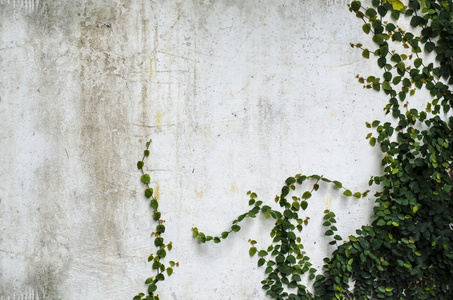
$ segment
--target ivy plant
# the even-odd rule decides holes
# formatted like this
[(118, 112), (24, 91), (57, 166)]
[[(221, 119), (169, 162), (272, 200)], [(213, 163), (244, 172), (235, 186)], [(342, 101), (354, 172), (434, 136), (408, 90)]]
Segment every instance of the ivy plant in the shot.
[(162, 214), (159, 210), (159, 201), (155, 197), (153, 188), (150, 187), (151, 179), (149, 174), (145, 173), (144, 169), (145, 165), (145, 159), (149, 157), (150, 154), (149, 147), (152, 141), (150, 139), (146, 144), (142, 160), (137, 162), (137, 167), (141, 172), (141, 182), (145, 185), (144, 196), (150, 200), (150, 205), (153, 212), (152, 217), (157, 224), (154, 232), (150, 233), (154, 238), (154, 244), (157, 249), (155, 253), (151, 253), (148, 258), (148, 262), (152, 262), (152, 269), (156, 272), (155, 275), (149, 277), (144, 281), (147, 286), (147, 293), (140, 293), (133, 298), (133, 300), (140, 300), (144, 299), (149, 300), (159, 300), (159, 295), (156, 293), (158, 282), (165, 280), (165, 276), (172, 276), (174, 266), (179, 266), (179, 262), (169, 261), (169, 265), (165, 264), (164, 259), (167, 255), (167, 251), (171, 251), (173, 246), (172, 242), (166, 243), (163, 235), (165, 232), (165, 220), (162, 219)]
[[(453, 117), (449, 116), (453, 97), (449, 86), (453, 83), (453, 1), (433, 0), (372, 0), (369, 7), (358, 1), (351, 2), (348, 9), (363, 21), (362, 30), (373, 40), (373, 48), (368, 48), (359, 43), (350, 45), (360, 50), (365, 59), (375, 59), (381, 71), (380, 75), (357, 75), (359, 83), (382, 94), (388, 100), (383, 111), (394, 119), (390, 122), (375, 120), (365, 125), (373, 131), (367, 137), (371, 146), (379, 147), (382, 154), (382, 173), (369, 179), (369, 185), (376, 185), (379, 191), (375, 195), (374, 217), (371, 224), (356, 230), (356, 234), (344, 239), (337, 234), (335, 214), (329, 210), (324, 211), (325, 235), (332, 237), (330, 244), (337, 245), (331, 256), (325, 259), (322, 271), (313, 268), (308, 255), (304, 252), (301, 238), (296, 235), (308, 224), (309, 218), (303, 215), (313, 193), (319, 189), (319, 182), (324, 181), (340, 189), (345, 196), (360, 198), (369, 192), (353, 192), (344, 188), (342, 183), (317, 175), (298, 175), (288, 178), (275, 199), (281, 209), (276, 210), (265, 204), (252, 192), (248, 192), (251, 209), (234, 220), (230, 229), (217, 236), (208, 235), (193, 227), (193, 236), (202, 243), (209, 242), (219, 243), (231, 234), (240, 230), (240, 222), (246, 218), (254, 218), (259, 212), (275, 222), (271, 231), (272, 245), (258, 250), (256, 240), (250, 239), (249, 255), (258, 257), (258, 266), (263, 267), (266, 275), (261, 286), (272, 299), (453, 299), (453, 206), (451, 202), (453, 179), (451, 164), (453, 156)], [(301, 283), (303, 273), (314, 283), (312, 292)], [(414, 102), (425, 101), (426, 107), (420, 110), (410, 105), (409, 98)], [(410, 28), (401, 28), (397, 20), (407, 18)], [(310, 189), (299, 191), (302, 183), (310, 183)], [(417, 93), (423, 89), (428, 93)]]

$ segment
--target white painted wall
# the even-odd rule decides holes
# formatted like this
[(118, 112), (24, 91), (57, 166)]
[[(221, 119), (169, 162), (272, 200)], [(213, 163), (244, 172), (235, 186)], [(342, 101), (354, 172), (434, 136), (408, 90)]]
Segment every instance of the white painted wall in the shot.
[[(348, 10), (346, 0), (263, 1), (231, 0), (208, 1), (88, 0), (59, 1), (45, 0), (0, 0), (0, 299), (130, 299), (145, 288), (144, 280), (153, 273), (146, 257), (154, 250), (149, 234), (155, 227), (136, 167), (148, 138), (153, 139), (148, 169), (159, 198), (167, 229), (164, 237), (175, 245), (167, 258), (181, 262), (173, 276), (159, 286), (161, 299), (265, 299), (260, 283), (265, 273), (248, 254), (248, 238), (257, 239), (259, 247), (267, 247), (271, 224), (262, 218), (245, 221), (242, 231), (220, 244), (199, 245), (192, 237), (191, 227), (213, 234), (226, 230), (235, 217), (248, 209), (246, 192), (251, 189), (257, 192), (261, 200), (271, 203), (287, 177), (300, 172), (307, 174), (317, 173), (341, 181), (352, 190), (365, 191), (370, 176), (379, 172), (378, 153), (367, 143), (365, 123), (381, 117), (385, 98), (382, 94), (362, 89), (354, 75), (371, 75), (374, 62), (362, 60), (360, 51), (350, 48), (349, 42), (367, 42), (360, 23)], [(337, 213), (341, 235), (346, 236), (368, 221), (373, 199), (347, 200), (328, 188), (313, 199), (307, 212), (312, 224), (301, 235), (316, 267), (331, 250), (322, 238), (322, 211), (329, 207)]]

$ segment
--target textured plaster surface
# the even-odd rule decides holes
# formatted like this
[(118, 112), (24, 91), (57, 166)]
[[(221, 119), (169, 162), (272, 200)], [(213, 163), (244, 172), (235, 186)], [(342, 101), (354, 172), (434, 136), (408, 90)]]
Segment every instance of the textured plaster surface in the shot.
[[(129, 299), (145, 289), (144, 280), (153, 274), (146, 259), (153, 249), (150, 233), (155, 226), (136, 168), (147, 140), (152, 137), (151, 156), (147, 166), (167, 227), (165, 238), (175, 245), (167, 257), (180, 263), (171, 277), (159, 286), (160, 299), (266, 299), (260, 285), (265, 270), (256, 267), (256, 259), (248, 256), (248, 238), (256, 238), (259, 247), (268, 247), (270, 224), (264, 219), (246, 220), (241, 231), (219, 245), (199, 245), (190, 235), (193, 226), (213, 235), (226, 230), (237, 215), (248, 209), (246, 191), (253, 189), (262, 201), (272, 203), (286, 177), (302, 172), (306, 174), (318, 173), (341, 181), (352, 190), (365, 191), (370, 176), (379, 173), (377, 152), (367, 144), (365, 122), (381, 117), (383, 102), (378, 93), (363, 90), (355, 78), (355, 74), (370, 75), (370, 67), (349, 44), (367, 40), (360, 30), (361, 24), (348, 10), (346, 0), (265, 1), (229, 0), (208, 1), (90, 0), (57, 1), (45, 0), (0, 0), (0, 299)], [(340, 234), (346, 236), (369, 221), (373, 199), (347, 200), (334, 190), (328, 189), (313, 198), (306, 214), (312, 221), (301, 235), (316, 268), (330, 251), (321, 231), (322, 210), (332, 208), (338, 216)]]

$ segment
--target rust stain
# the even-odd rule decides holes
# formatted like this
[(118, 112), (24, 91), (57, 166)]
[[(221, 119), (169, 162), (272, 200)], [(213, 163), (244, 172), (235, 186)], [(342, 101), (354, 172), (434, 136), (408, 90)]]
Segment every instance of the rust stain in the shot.
[(162, 113), (159, 109), (156, 113), (156, 118), (155, 125), (156, 127), (160, 125), (161, 125), (162, 121)]
[(332, 202), (332, 198), (330, 197), (326, 197), (325, 196), (324, 201), (325, 206), (329, 208), (330, 206), (331, 208)]
[(203, 191), (201, 187), (198, 187), (195, 189), (196, 195), (197, 198), (202, 198), (203, 196)]
[(160, 188), (159, 184), (156, 184), (156, 185), (153, 191), (153, 197), (156, 199), (160, 199)]
[(157, 69), (156, 64), (156, 59), (155, 57), (151, 59), (150, 63), (149, 72), (149, 76), (150, 78), (156, 76)]

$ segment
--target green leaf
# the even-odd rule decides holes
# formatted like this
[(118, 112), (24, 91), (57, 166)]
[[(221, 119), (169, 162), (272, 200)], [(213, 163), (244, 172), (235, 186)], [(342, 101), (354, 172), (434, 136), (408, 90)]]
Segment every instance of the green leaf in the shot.
[(161, 224), (156, 226), (156, 231), (160, 233), (164, 233), (165, 231), (165, 226)]
[(361, 2), (359, 1), (353, 1), (351, 4), (351, 9), (355, 12), (356, 12), (360, 9), (361, 5)]
[(258, 256), (263, 257), (268, 255), (268, 252), (264, 250), (261, 250), (258, 252)]
[(392, 82), (395, 86), (396, 85), (401, 81), (401, 76), (397, 76), (393, 78)]
[(153, 194), (153, 189), (151, 188), (149, 188), (145, 190), (145, 195), (147, 198), (151, 198)]
[(249, 252), (250, 256), (254, 256), (256, 254), (257, 250), (257, 248), (255, 247), (251, 247), (249, 250)]
[(165, 280), (165, 278), (163, 274), (161, 273), (160, 273), (156, 275), (156, 280), (161, 281)]
[(303, 199), (308, 199), (313, 195), (308, 191), (306, 191), (302, 196)]
[(377, 14), (376, 10), (372, 8), (368, 8), (365, 13), (367, 16), (372, 17), (376, 16)]
[(372, 39), (373, 41), (379, 45), (382, 45), (384, 42), (384, 36), (381, 34), (375, 34)]
[(363, 57), (368, 59), (370, 55), (369, 50), (368, 49), (364, 49), (362, 52), (362, 55)]
[(349, 190), (345, 190), (343, 193), (343, 195), (348, 196), (346, 197), (352, 196), (352, 192)]
[(290, 177), (285, 180), (286, 185), (290, 185), (296, 182), (296, 179), (294, 177)]
[(141, 181), (146, 184), (149, 184), (150, 182), (150, 178), (149, 174), (145, 174), (141, 176)]
[(382, 85), (382, 88), (385, 90), (392, 90), (392, 87), (390, 85), (388, 81), (384, 81)]
[(150, 201), (150, 205), (153, 209), (157, 209), (159, 205), (157, 200), (155, 199), (154, 199)]
[(144, 150), (144, 156), (147, 157), (148, 157), (150, 153), (149, 150)]
[(138, 161), (137, 163), (137, 167), (139, 170), (143, 168), (144, 164), (144, 162), (142, 161)]
[(288, 186), (283, 186), (281, 192), (282, 197), (285, 197), (287, 194), (288, 196), (288, 194), (290, 190)]
[(301, 203), (301, 207), (303, 210), (307, 210), (306, 209), (308, 206), (308, 202), (306, 201), (302, 201)]
[(153, 277), (149, 277), (151, 278), (147, 278), (145, 282), (145, 284), (151, 284), (149, 283), (153, 282)]
[(161, 213), (156, 211), (156, 212), (153, 213), (153, 218), (156, 222), (157, 221), (160, 219), (161, 216)]
[(166, 257), (166, 251), (163, 249), (159, 249), (156, 254), (162, 259)]
[(338, 181), (333, 181), (333, 183), (337, 186), (335, 187), (342, 188), (342, 183)]
[(372, 137), (369, 142), (371, 146), (373, 146), (374, 147), (376, 143), (376, 138), (374, 137)]
[(221, 235), (222, 238), (225, 239), (228, 237), (229, 233), (230, 232), (222, 232)]
[(287, 258), (287, 262), (289, 262), (291, 264), (295, 264), (297, 263), (296, 259), (293, 255), (289, 255)]
[(155, 238), (154, 243), (156, 247), (159, 247), (163, 245), (163, 243), (164, 239), (160, 237), (156, 237), (158, 238)]
[(394, 10), (398, 11), (402, 11), (404, 8), (404, 4), (399, 0), (391, 0), (390, 2), (392, 5)]
[(362, 26), (363, 31), (367, 34), (369, 34), (369, 33), (371, 30), (371, 24), (369, 23), (367, 23)]
[(418, 68), (421, 66), (423, 61), (422, 62), (422, 58), (418, 58), (414, 60), (414, 65), (417, 69)]
[(173, 272), (173, 268), (169, 267), (166, 269), (166, 271), (168, 276), (171, 276)]
[(231, 228), (233, 232), (237, 232), (240, 231), (241, 227), (238, 225), (233, 225)]
[(392, 31), (396, 29), (396, 26), (392, 23), (388, 23), (386, 26), (386, 31), (390, 31), (388, 32)]
[(152, 284), (148, 286), (148, 293), (151, 294), (157, 290), (157, 286), (154, 284)]
[(435, 48), (435, 44), (432, 42), (427, 42), (425, 45), (425, 50), (429, 53), (431, 53)]
[(361, 198), (362, 194), (359, 192), (357, 192), (352, 195), (356, 198)]
[(384, 220), (380, 219), (381, 220), (378, 220), (377, 224), (378, 226), (382, 226), (386, 225), (386, 222)]

